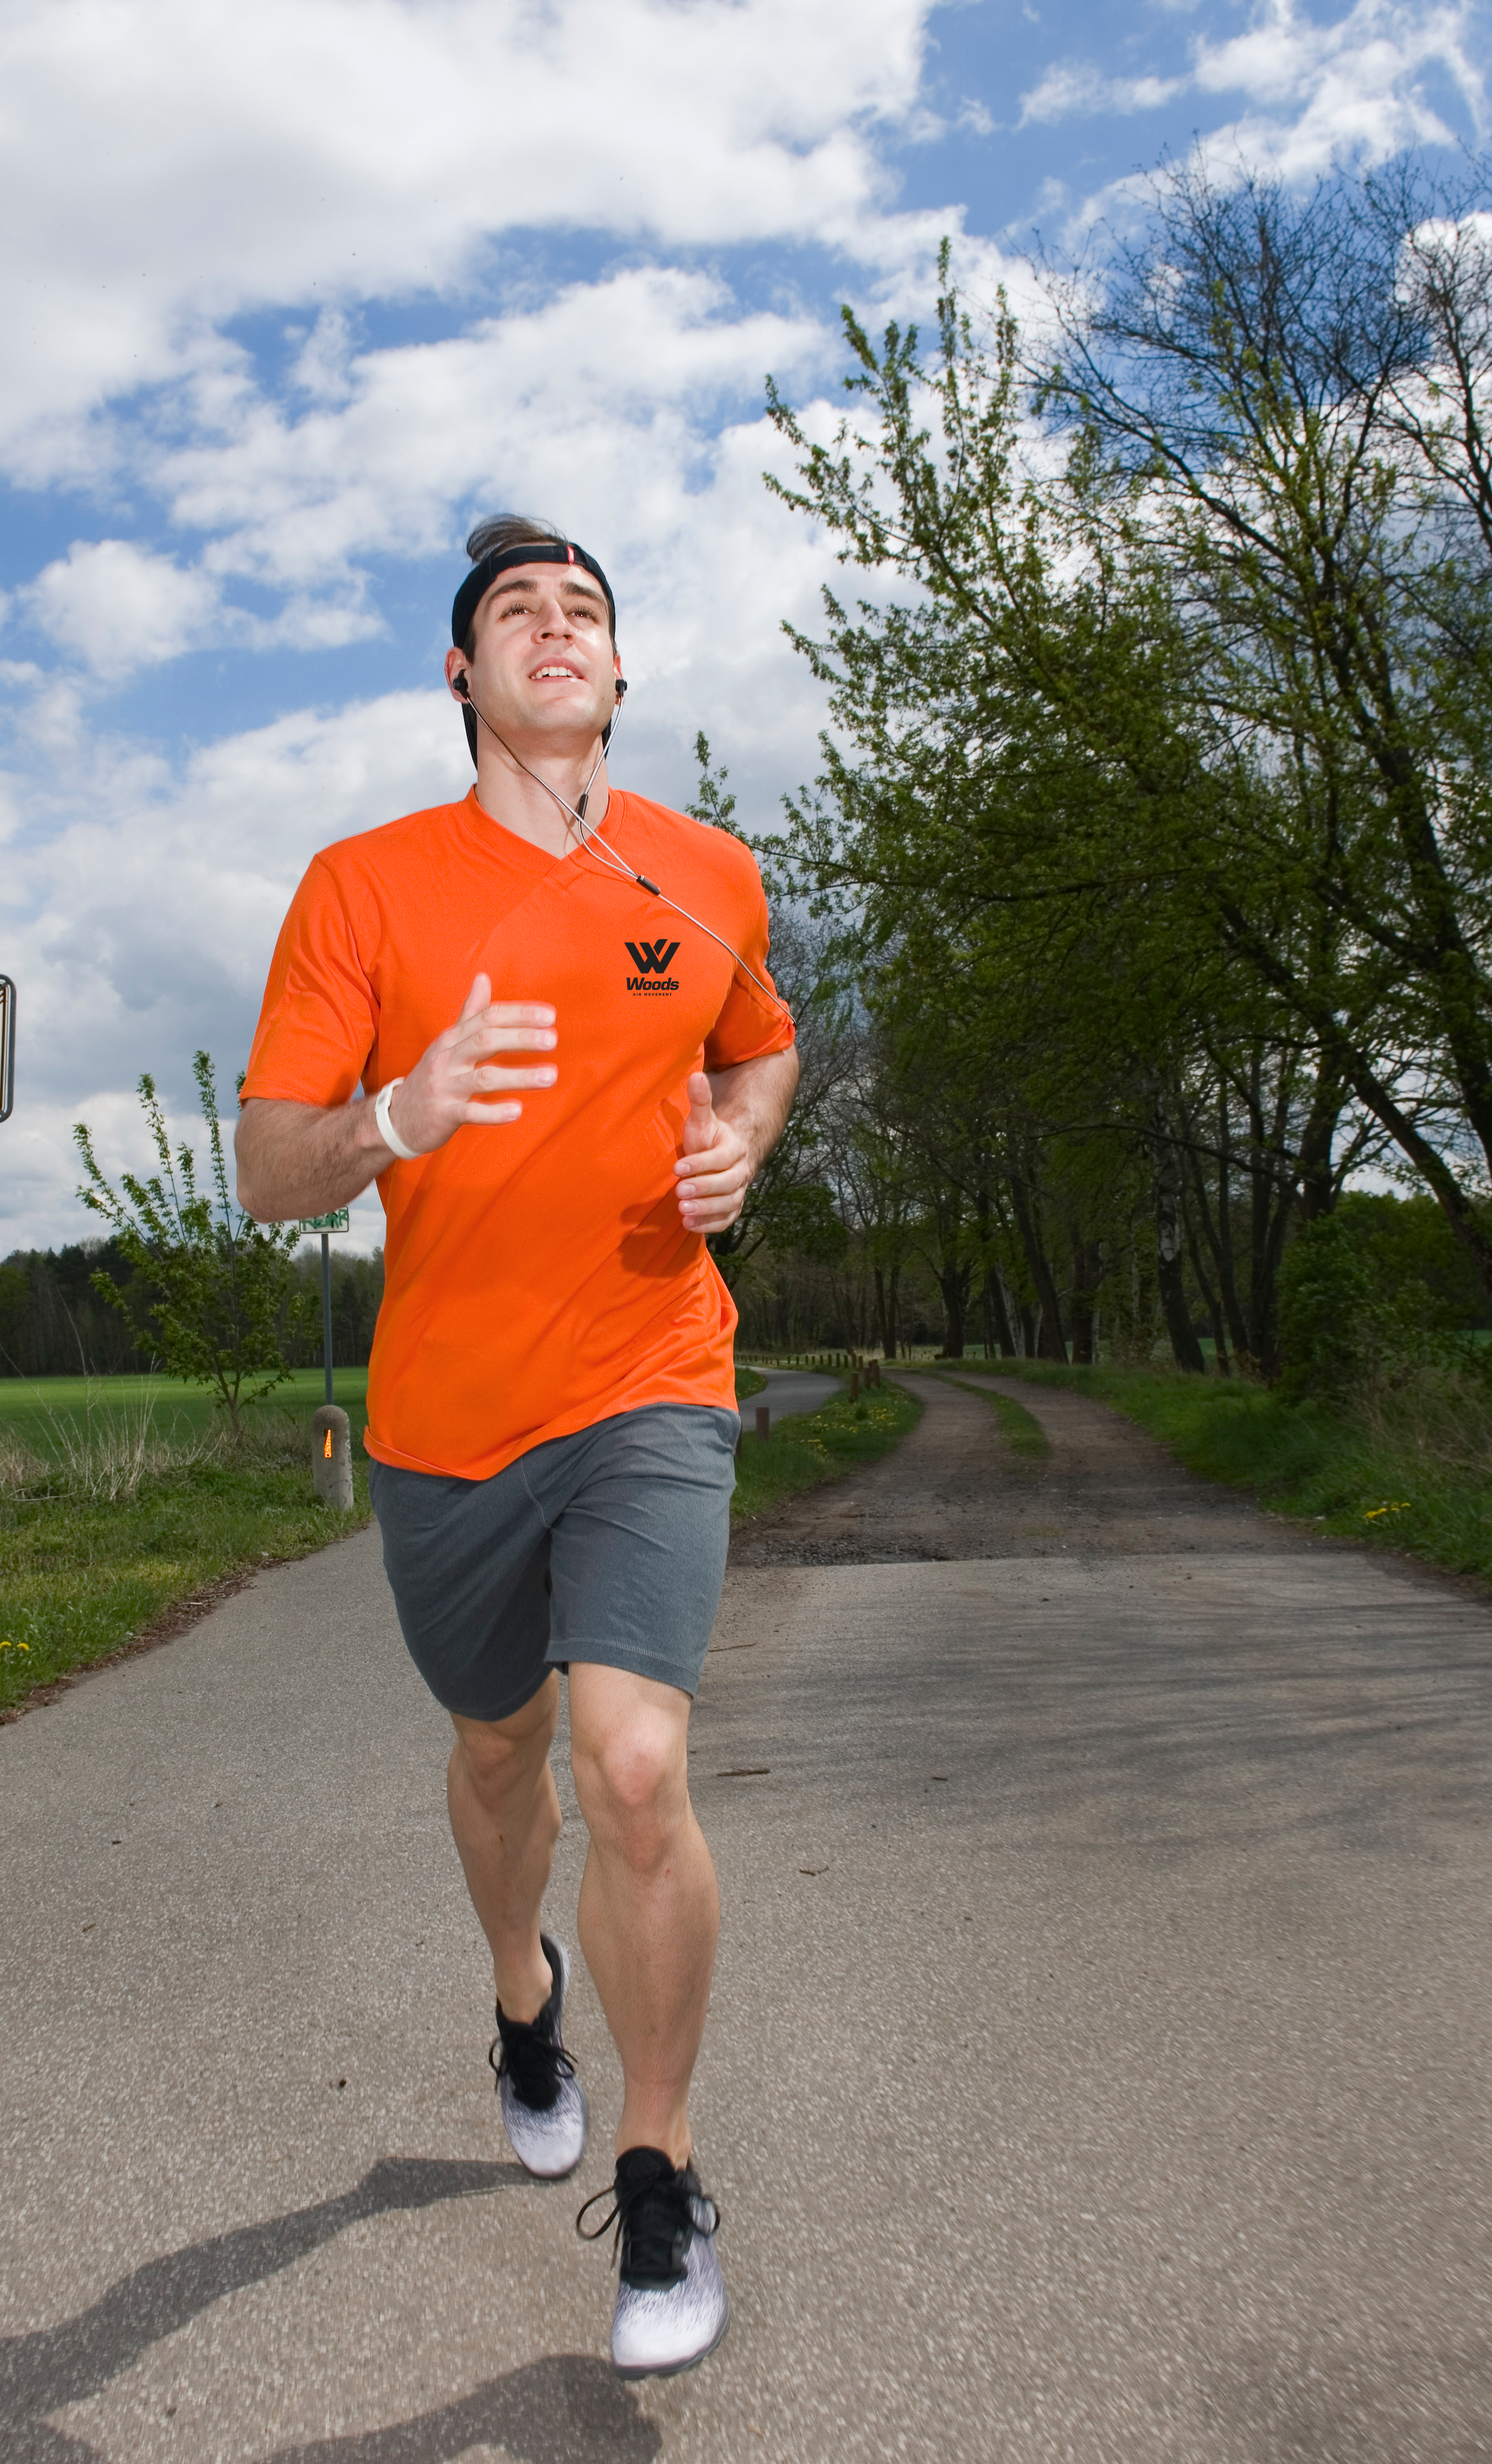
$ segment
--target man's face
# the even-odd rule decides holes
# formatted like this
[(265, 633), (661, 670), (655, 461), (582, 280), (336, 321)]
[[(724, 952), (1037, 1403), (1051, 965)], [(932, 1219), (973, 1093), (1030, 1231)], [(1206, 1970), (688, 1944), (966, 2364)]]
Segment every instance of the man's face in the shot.
[(581, 568), (540, 561), (501, 574), (480, 602), (474, 619), (472, 654), (452, 649), (445, 662), (449, 681), (466, 672), (472, 704), (500, 736), (552, 751), (583, 753), (615, 714), (615, 680), (621, 666), (610, 638), (605, 599), (598, 583)]

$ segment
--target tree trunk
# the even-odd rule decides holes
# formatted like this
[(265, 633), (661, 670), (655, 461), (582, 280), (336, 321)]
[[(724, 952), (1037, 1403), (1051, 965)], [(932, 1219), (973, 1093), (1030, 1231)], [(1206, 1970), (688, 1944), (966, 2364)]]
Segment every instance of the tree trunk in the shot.
[(1299, 1153), (1300, 1189), (1299, 1206), (1303, 1223), (1307, 1223), (1332, 1211), (1336, 1199), (1332, 1156), (1334, 1135), (1342, 1106), (1342, 1088), (1334, 1077), (1322, 1070), (1318, 1075), (1310, 1108), (1302, 1134)]
[(1012, 1208), (1040, 1309), (1038, 1356), (1066, 1363), (1067, 1354), (1054, 1277), (1035, 1228), (1022, 1177), (1012, 1161), (1009, 1172)]
[(945, 1309), (945, 1336), (942, 1357), (963, 1359), (965, 1348), (965, 1315), (969, 1279), (969, 1268), (957, 1264), (953, 1264), (940, 1270), (938, 1280)]
[(876, 1319), (883, 1356), (889, 1360), (897, 1358), (898, 1329), (898, 1294), (900, 1266), (899, 1262), (888, 1270), (877, 1265), (873, 1270)]
[[(1241, 1365), (1250, 1355), (1249, 1331), (1238, 1293), (1234, 1266), (1230, 1170), (1231, 1135), (1226, 1081), (1219, 1070), (1217, 1121), (1217, 1209), (1215, 1218), (1200, 1156), (1194, 1146), (1189, 1155), (1189, 1199), (1195, 1202), (1196, 1221), (1204, 1243), (1217, 1280), (1217, 1297), (1232, 1353)], [(1197, 1281), (1212, 1314), (1213, 1308), (1208, 1282), (1197, 1265)]]
[(1097, 1293), (1103, 1271), (1100, 1243), (1073, 1237), (1072, 1245), (1073, 1286), (1071, 1314), (1071, 1355), (1074, 1365), (1091, 1365), (1094, 1358), (1094, 1327)]
[(985, 1322), (987, 1350), (997, 1350), (1004, 1357), (1020, 1357), (1020, 1350), (1012, 1327), (1003, 1284), (997, 1268), (991, 1267), (986, 1276), (982, 1298)]
[(1221, 1301), (1230, 1332), (1234, 1356), (1241, 1367), (1249, 1357), (1248, 1325), (1239, 1298), (1234, 1257), (1231, 1175), (1231, 1130), (1226, 1081), (1219, 1080), (1218, 1098), (1218, 1265)]
[(1158, 1116), (1152, 1142), (1157, 1246), (1157, 1277), (1162, 1308), (1176, 1367), (1197, 1375), (1205, 1371), (1205, 1360), (1194, 1330), (1186, 1299), (1180, 1159), (1162, 1118)]
[(1218, 1373), (1223, 1376), (1231, 1374), (1224, 1319), (1218, 1295), (1203, 1266), (1197, 1243), (1190, 1223), (1190, 1218), (1186, 1218), (1187, 1251), (1194, 1274), (1209, 1315), (1215, 1346), (1215, 1360)]

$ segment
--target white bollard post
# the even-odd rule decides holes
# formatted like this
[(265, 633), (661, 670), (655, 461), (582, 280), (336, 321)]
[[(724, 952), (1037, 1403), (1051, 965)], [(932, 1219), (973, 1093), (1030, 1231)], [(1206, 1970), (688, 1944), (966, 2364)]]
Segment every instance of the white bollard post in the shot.
[(351, 1511), (354, 1507), (349, 1421), (346, 1412), (333, 1404), (320, 1407), (313, 1417), (313, 1470), (315, 1492), (319, 1501), (335, 1510)]

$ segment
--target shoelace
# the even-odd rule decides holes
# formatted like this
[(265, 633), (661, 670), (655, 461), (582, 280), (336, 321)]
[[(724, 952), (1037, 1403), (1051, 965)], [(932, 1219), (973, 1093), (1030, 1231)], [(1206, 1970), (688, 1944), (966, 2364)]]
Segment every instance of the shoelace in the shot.
[[(564, 2079), (575, 2077), (576, 2062), (558, 2039), (542, 2035), (535, 2024), (509, 2023), (510, 2033), (505, 2035), (501, 2028), (490, 2047), (488, 2059), (498, 2079), (508, 2076), (520, 2101), (536, 2111), (550, 2110), (558, 2101)], [(499, 2044), (502, 2048), (500, 2060), (497, 2057)]]
[[(691, 2167), (657, 2171), (624, 2192), (617, 2180), (583, 2203), (576, 2216), (576, 2231), (583, 2240), (596, 2241), (615, 2224), (614, 2259), (620, 2265), (625, 2236), (628, 2275), (665, 2284), (683, 2280), (683, 2259), (694, 2232), (713, 2238), (722, 2219), (715, 2202), (704, 2194)], [(582, 2220), (588, 2211), (609, 2196), (614, 2200), (610, 2211), (594, 2229), (586, 2231)], [(709, 2211), (709, 2223), (700, 2226), (693, 2212), (694, 2201)]]

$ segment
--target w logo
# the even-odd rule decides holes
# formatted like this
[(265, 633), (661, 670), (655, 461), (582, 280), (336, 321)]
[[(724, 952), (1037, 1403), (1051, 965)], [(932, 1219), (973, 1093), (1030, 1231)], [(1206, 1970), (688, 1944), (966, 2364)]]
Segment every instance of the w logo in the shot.
[(660, 940), (651, 944), (639, 944), (629, 941), (625, 945), (640, 974), (644, 976), (654, 975), (661, 978), (665, 975), (680, 945), (677, 941)]

